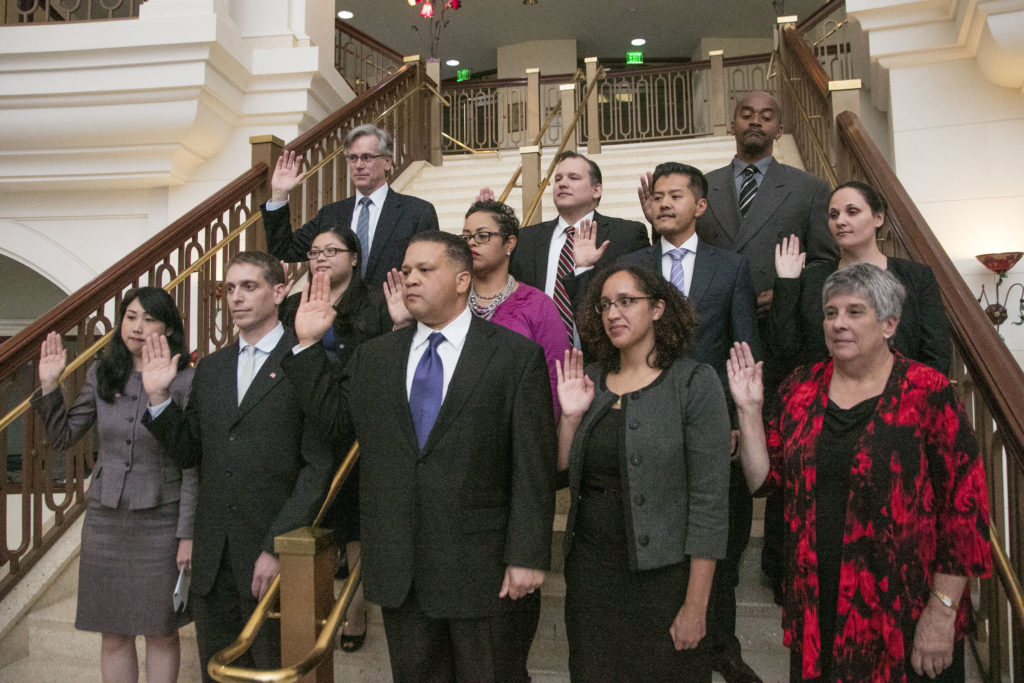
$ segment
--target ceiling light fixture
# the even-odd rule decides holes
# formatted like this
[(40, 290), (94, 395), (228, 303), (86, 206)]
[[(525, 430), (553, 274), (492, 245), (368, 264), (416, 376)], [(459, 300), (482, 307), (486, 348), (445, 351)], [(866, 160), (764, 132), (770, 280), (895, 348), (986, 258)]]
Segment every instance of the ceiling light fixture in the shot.
[(646, 44), (646, 40), (642, 38), (636, 38), (631, 41), (632, 46), (642, 46)]
[(460, 61), (456, 59), (449, 59), (444, 63), (448, 66), (454, 67), (459, 65)]
[(354, 15), (353, 12), (346, 10), (342, 10), (338, 12), (338, 18), (345, 20), (352, 19)]
[(538, 2), (538, 0), (523, 0), (523, 4), (526, 5), (536, 5)]

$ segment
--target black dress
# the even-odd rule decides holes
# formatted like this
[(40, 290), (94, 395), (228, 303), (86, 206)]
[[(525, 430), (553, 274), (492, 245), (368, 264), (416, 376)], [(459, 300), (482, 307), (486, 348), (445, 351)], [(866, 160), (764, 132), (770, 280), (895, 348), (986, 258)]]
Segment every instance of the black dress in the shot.
[(573, 544), (565, 564), (566, 590), (565, 620), (570, 652), (569, 669), (573, 682), (606, 682), (711, 681), (711, 670), (703, 645), (694, 650), (676, 651), (669, 630), (684, 601), (689, 573), (689, 562), (639, 572), (631, 570), (627, 542), (625, 505), (621, 495), (621, 470), (623, 466), (625, 437), (624, 410), (611, 408), (596, 422), (585, 446), (580, 500)]

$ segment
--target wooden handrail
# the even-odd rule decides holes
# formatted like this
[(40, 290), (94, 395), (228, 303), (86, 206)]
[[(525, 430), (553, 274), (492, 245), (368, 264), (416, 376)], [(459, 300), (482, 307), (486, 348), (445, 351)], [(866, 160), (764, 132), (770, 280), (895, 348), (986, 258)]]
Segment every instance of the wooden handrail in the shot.
[(141, 275), (158, 259), (182, 244), (195, 230), (195, 226), (210, 222), (230, 208), (239, 197), (255, 190), (265, 181), (269, 169), (263, 164), (258, 163), (200, 204), (111, 266), (87, 284), (0, 346), (0, 381), (7, 379), (16, 368), (38, 356), (40, 340), (51, 330), (64, 331), (75, 325)]
[(359, 39), (359, 41), (383, 53), (387, 56), (400, 63), (404, 60), (404, 56), (371, 36), (357, 29), (350, 24), (336, 17), (335, 20), (336, 29), (344, 33), (347, 33)]
[(1004, 446), (1011, 455), (1018, 469), (1024, 472), (1024, 371), (1007, 351), (995, 328), (988, 319), (970, 290), (896, 175), (855, 114), (845, 111), (837, 117), (839, 136), (853, 153), (873, 187), (884, 189), (894, 230), (914, 260), (927, 264), (935, 274), (948, 314), (955, 341), (971, 374), (976, 380), (976, 388), (983, 396), (994, 418), (1000, 426)]
[(829, 0), (831, 1), (821, 6), (806, 18), (798, 22), (795, 29), (802, 34), (813, 28), (838, 9), (845, 5), (845, 0)]
[(829, 91), (828, 87), (829, 79), (823, 68), (814, 55), (801, 33), (794, 28), (788, 27), (782, 32), (787, 48), (800, 64), (803, 72), (807, 74), (816, 89), (822, 98), (827, 98)]

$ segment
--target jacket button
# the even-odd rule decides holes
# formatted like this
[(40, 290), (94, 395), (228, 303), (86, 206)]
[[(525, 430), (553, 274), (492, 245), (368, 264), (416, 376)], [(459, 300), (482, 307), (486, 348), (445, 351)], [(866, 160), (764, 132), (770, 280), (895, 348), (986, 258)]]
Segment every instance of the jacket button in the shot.
[(634, 503), (638, 506), (643, 506), (645, 502), (645, 498), (642, 494), (638, 494), (634, 496)]
[(227, 470), (226, 472), (225, 470), (225, 475), (230, 478), (233, 474), (233, 472), (229, 470)]
[(631, 456), (630, 461), (634, 466), (639, 466), (642, 462), (644, 458), (638, 454)]
[(134, 422), (134, 417), (128, 417), (127, 420), (129, 423)]
[(126, 440), (126, 445), (131, 445), (132, 441), (129, 439)]
[(638, 542), (641, 547), (647, 547), (649, 544), (649, 538), (647, 535), (643, 535), (639, 537)]
[(640, 426), (640, 421), (636, 419), (630, 421), (629, 425), (630, 429), (637, 430)]
[(230, 442), (234, 442), (236, 440), (236, 436), (234, 434), (230, 434), (228, 438)]

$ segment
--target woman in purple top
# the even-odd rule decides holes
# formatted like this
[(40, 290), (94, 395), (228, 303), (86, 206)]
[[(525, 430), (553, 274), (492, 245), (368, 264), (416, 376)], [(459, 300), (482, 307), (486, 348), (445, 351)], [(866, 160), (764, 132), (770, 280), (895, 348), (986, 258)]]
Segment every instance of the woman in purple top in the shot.
[(461, 237), (470, 245), (473, 257), (473, 275), (468, 304), (475, 315), (515, 331), (541, 345), (544, 350), (551, 380), (552, 396), (556, 422), (560, 415), (557, 391), (556, 360), (560, 361), (565, 351), (570, 348), (566, 329), (554, 302), (544, 292), (514, 279), (509, 273), (509, 262), (518, 238), (519, 222), (512, 208), (496, 200), (476, 201), (467, 212)]

